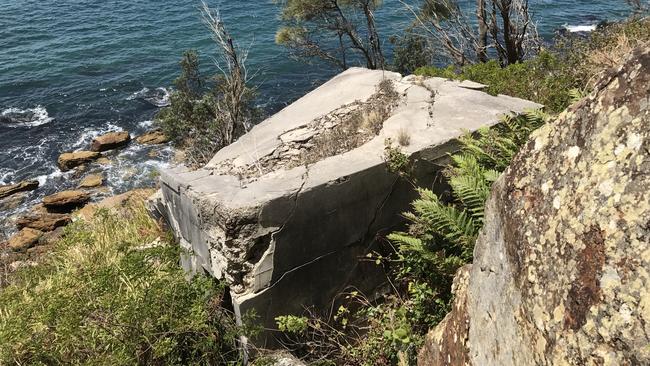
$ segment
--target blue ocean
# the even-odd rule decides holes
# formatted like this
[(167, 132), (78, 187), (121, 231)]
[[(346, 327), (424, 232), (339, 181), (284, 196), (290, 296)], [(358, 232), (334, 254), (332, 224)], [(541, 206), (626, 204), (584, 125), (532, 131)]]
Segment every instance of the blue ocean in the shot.
[[(69, 173), (63, 174), (56, 166), (57, 156), (62, 152), (86, 148), (94, 136), (113, 130), (125, 129), (136, 135), (150, 128), (153, 116), (166, 102), (168, 90), (178, 73), (178, 62), (183, 51), (191, 48), (199, 50), (206, 70), (214, 69), (211, 56), (215, 50), (208, 32), (201, 21), (198, 0), (0, 0), (0, 114), (25, 116), (22, 123), (0, 124), (0, 185), (28, 179), (38, 179), (42, 184), (17, 211), (0, 213), (0, 218), (15, 214), (46, 195), (75, 185)], [(213, 1), (209, 4), (219, 7), (229, 29), (240, 44), (249, 49), (248, 67), (256, 73), (255, 83), (259, 91), (258, 103), (270, 114), (318, 86), (337, 71), (323, 64), (307, 64), (291, 60), (284, 49), (274, 43), (275, 32), (280, 23), (278, 4), (272, 0), (244, 1)], [(568, 26), (593, 25), (603, 20), (619, 19), (630, 14), (624, 0), (531, 0), (539, 31), (544, 38), (551, 39), (556, 30)], [(170, 147), (147, 148), (134, 144), (110, 157), (112, 164), (102, 169), (108, 183), (104, 194), (112, 194), (151, 183), (158, 168), (169, 165), (172, 154)], [(385, 0), (377, 17), (383, 39), (399, 34), (410, 21), (410, 15), (397, 0)]]

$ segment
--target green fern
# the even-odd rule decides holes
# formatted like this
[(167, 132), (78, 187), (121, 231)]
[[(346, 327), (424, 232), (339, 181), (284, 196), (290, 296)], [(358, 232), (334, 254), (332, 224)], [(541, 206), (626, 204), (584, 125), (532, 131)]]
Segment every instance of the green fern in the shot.
[(461, 152), (452, 156), (452, 165), (444, 171), (452, 191), (452, 200), (444, 200), (429, 189), (420, 189), (418, 198), (412, 204), (412, 211), (403, 215), (409, 222), (408, 231), (390, 234), (388, 239), (398, 246), (400, 260), (405, 264), (400, 271), (407, 276), (416, 276), (415, 280), (428, 282), (433, 288), (449, 284), (456, 270), (464, 264), (471, 261), (476, 238), (483, 224), (485, 203), (489, 197), (492, 185), (506, 168), (533, 131), (543, 125), (550, 118), (544, 112), (538, 110), (516, 115), (503, 116), (500, 124), (492, 128), (484, 128), (460, 138)]
[(571, 103), (575, 103), (579, 101), (585, 97), (586, 96), (584, 92), (579, 89), (572, 89), (570, 90), (569, 91), (569, 95), (570, 101)]

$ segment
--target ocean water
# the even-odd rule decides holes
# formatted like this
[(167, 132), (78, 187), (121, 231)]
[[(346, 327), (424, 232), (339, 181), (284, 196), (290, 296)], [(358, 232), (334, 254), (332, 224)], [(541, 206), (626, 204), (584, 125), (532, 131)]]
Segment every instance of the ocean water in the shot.
[[(86, 148), (94, 136), (111, 130), (126, 129), (137, 135), (151, 126), (151, 120), (161, 105), (165, 104), (165, 94), (178, 72), (178, 61), (184, 49), (199, 49), (206, 69), (213, 68), (209, 56), (214, 50), (209, 34), (200, 20), (197, 0), (0, 0), (0, 118), (19, 115), (24, 117), (24, 123), (0, 125), (0, 185), (28, 179), (39, 179), (42, 187), (30, 195), (26, 203), (15, 211), (0, 213), (0, 219), (14, 215), (46, 195), (62, 189), (74, 187), (76, 183), (70, 173), (62, 173), (56, 166), (56, 158), (61, 152)], [(255, 84), (259, 89), (259, 102), (270, 114), (309, 91), (336, 73), (332, 68), (322, 65), (310, 65), (290, 60), (283, 48), (274, 44), (274, 34), (279, 24), (279, 9), (273, 0), (243, 1), (214, 1), (210, 4), (219, 6), (229, 28), (239, 43), (249, 49), (249, 69), (256, 72)], [(541, 35), (549, 39), (558, 28), (565, 26), (592, 25), (604, 20), (621, 18), (629, 14), (624, 0), (530, 0)], [(129, 148), (111, 155), (112, 165), (101, 169), (108, 179), (106, 195), (153, 183), (155, 170), (168, 165), (173, 151), (168, 147), (144, 147), (132, 144)], [(384, 39), (399, 34), (410, 20), (409, 15), (396, 0), (386, 0), (377, 15)]]

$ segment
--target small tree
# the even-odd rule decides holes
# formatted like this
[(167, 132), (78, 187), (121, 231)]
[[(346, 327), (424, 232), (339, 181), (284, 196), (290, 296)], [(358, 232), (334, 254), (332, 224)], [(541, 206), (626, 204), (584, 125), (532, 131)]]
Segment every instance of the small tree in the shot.
[(210, 30), (217, 47), (216, 65), (221, 73), (209, 79), (210, 84), (201, 76), (198, 53), (194, 51), (186, 51), (181, 62), (181, 75), (175, 82), (176, 89), (171, 96), (171, 105), (160, 112), (156, 117), (157, 122), (174, 143), (185, 151), (186, 163), (195, 167), (206, 163), (217, 151), (233, 142), (250, 128), (259, 113), (253, 105), (254, 99), (254, 89), (248, 86), (250, 80), (245, 64), (247, 57), (247, 52), (239, 47), (228, 32), (217, 9), (210, 8), (207, 3), (202, 2), (202, 13), (204, 22)]
[(276, 35), (276, 42), (287, 47), (293, 57), (304, 59), (318, 58), (327, 62), (334, 64), (342, 69), (347, 69), (355, 58), (359, 57), (365, 61), (366, 67), (373, 69), (383, 69), (385, 63), (375, 19), (374, 12), (381, 4), (381, 0), (275, 0), (283, 5), (282, 18), (285, 25), (279, 29)]
[(393, 67), (395, 71), (404, 74), (411, 74), (418, 68), (430, 65), (433, 55), (432, 48), (429, 44), (427, 38), (421, 35), (409, 28), (405, 31), (403, 35), (390, 37), (389, 40), (393, 45)]
[(445, 55), (457, 65), (462, 66), (477, 62), (488, 62), (491, 50), (503, 66), (521, 62), (532, 52), (536, 51), (539, 47), (539, 38), (530, 15), (528, 0), (477, 0), (476, 7), (476, 28), (469, 19), (470, 14), (462, 9), (455, 0), (423, 0), (418, 6), (399, 0), (416, 18), (415, 25), (433, 40), (434, 44), (438, 45)]

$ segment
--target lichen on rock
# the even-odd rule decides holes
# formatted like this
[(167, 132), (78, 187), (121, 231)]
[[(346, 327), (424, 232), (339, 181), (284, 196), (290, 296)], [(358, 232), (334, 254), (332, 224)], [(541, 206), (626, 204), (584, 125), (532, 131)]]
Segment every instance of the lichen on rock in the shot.
[[(624, 65), (604, 78), (591, 95), (562, 113), (555, 121), (538, 130), (495, 185), (486, 209), (485, 226), (476, 244), (474, 263), (470, 271), (466, 293), (457, 295), (457, 301), (465, 301), (465, 305), (454, 309), (447, 319), (467, 318), (467, 342), (453, 343), (433, 335), (444, 334), (451, 323), (446, 321), (433, 331), (420, 356), (420, 365), (479, 365), (633, 365), (650, 364), (650, 96), (650, 48), (636, 50)], [(461, 349), (466, 350), (466, 360), (459, 362), (449, 358)]]

